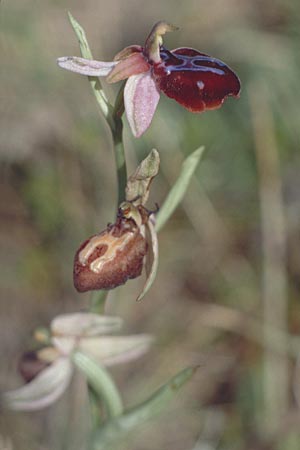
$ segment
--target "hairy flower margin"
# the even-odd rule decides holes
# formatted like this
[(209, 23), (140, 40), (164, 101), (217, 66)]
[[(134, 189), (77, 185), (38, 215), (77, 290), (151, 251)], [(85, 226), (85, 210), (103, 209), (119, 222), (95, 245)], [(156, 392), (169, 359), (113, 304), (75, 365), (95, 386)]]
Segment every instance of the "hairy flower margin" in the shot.
[(208, 109), (215, 109), (220, 107), (227, 96), (239, 97), (240, 87), (240, 81), (234, 72), (223, 62), (191, 48), (182, 47), (170, 51), (162, 46), (162, 36), (167, 32), (176, 30), (178, 28), (162, 21), (155, 24), (146, 40), (144, 47), (137, 45), (133, 45), (125, 48), (115, 56), (114, 61), (105, 62), (70, 56), (58, 58), (57, 62), (60, 67), (84, 75), (106, 77), (107, 82), (112, 83), (127, 79), (124, 90), (124, 102), (127, 118), (134, 137), (140, 137), (149, 127), (158, 104), (161, 91), (169, 97), (175, 100), (191, 112), (202, 112)]
[(60, 398), (69, 385), (75, 368), (72, 359), (72, 354), (77, 351), (83, 352), (93, 358), (96, 363), (106, 367), (130, 361), (143, 355), (149, 348), (153, 340), (151, 336), (146, 334), (122, 336), (113, 336), (108, 334), (119, 330), (122, 325), (122, 321), (119, 317), (105, 316), (89, 313), (76, 313), (57, 316), (51, 323), (51, 345), (36, 352), (36, 359), (45, 365), (28, 383), (17, 389), (1, 394), (1, 403), (9, 409), (21, 411), (35, 411), (49, 406)]

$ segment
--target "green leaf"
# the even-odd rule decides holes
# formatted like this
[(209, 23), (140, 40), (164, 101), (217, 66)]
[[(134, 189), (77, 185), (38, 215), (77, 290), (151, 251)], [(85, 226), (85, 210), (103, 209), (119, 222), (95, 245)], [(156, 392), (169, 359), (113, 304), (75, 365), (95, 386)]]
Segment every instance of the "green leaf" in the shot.
[[(112, 128), (114, 126), (114, 122), (112, 118), (112, 112), (113, 110), (102, 88), (99, 78), (95, 77), (88, 77), (94, 94), (102, 112)], [(81, 26), (73, 17), (69, 11), (68, 13), (69, 19), (72, 26), (78, 39), (82, 56), (88, 59), (94, 59), (88, 43), (84, 29)]]
[(153, 394), (152, 396), (142, 403), (125, 412), (122, 416), (116, 418), (109, 421), (93, 433), (91, 439), (91, 450), (104, 450), (112, 447), (112, 445), (122, 438), (137, 426), (152, 418), (161, 412), (161, 411), (175, 396), (178, 391), (192, 376), (195, 372), (197, 368), (186, 368), (173, 377)]
[(80, 45), (80, 49), (83, 57), (89, 59), (93, 59), (93, 58), (89, 45), (87, 41), (86, 35), (84, 30), (81, 26), (75, 19), (70, 12), (68, 12), (68, 16), (71, 24), (75, 32), (78, 39)]
[(189, 156), (186, 159), (183, 163), (181, 171), (175, 183), (171, 189), (161, 208), (156, 217), (156, 231), (158, 232), (165, 224), (181, 201), (185, 194), (191, 179), (194, 173), (202, 155), (203, 155), (204, 147), (202, 146), (196, 150)]
[(108, 371), (97, 363), (87, 355), (79, 351), (75, 351), (72, 355), (72, 360), (77, 367), (83, 372), (87, 379), (89, 385), (93, 388), (94, 392), (98, 395), (99, 399), (103, 401), (108, 418), (113, 418), (122, 414), (123, 410), (122, 401), (119, 392)]

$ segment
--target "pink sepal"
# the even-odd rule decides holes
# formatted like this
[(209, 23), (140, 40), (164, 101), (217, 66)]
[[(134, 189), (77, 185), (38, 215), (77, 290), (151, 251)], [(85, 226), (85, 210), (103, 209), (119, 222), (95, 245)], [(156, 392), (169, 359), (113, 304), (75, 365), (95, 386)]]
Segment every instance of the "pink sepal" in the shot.
[(70, 71), (89, 76), (107, 76), (111, 71), (118, 63), (116, 62), (104, 62), (95, 60), (91, 60), (79, 57), (74, 57), (68, 56), (64, 57), (58, 58), (57, 63), (60, 67)]
[(150, 125), (159, 100), (160, 94), (152, 77), (150, 71), (138, 75), (134, 75), (129, 78), (125, 86), (124, 95), (125, 108), (128, 121), (133, 134), (135, 137), (139, 137), (147, 130)]

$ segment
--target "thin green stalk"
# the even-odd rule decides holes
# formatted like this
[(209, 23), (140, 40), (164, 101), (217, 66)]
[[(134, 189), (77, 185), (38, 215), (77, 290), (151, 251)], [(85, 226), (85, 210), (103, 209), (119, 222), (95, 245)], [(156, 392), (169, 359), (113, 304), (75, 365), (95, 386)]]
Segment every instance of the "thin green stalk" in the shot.
[[(110, 125), (112, 122), (112, 113), (113, 109), (109, 102), (107, 97), (105, 93), (102, 88), (99, 78), (95, 77), (88, 77), (94, 94), (96, 98), (98, 104), (104, 116)], [(75, 19), (69, 11), (68, 13), (69, 19), (72, 26), (79, 42), (79, 44), (82, 56), (87, 59), (94, 59), (88, 43), (84, 29), (81, 26)]]
[(160, 231), (172, 214), (178, 205), (182, 200), (190, 183), (192, 177), (203, 154), (204, 149), (203, 145), (185, 159), (182, 165), (181, 171), (177, 179), (166, 198), (158, 213), (156, 217), (156, 225), (155, 227), (157, 232)]
[[(125, 191), (127, 180), (127, 171), (123, 138), (123, 129), (122, 116), (124, 112), (124, 95), (123, 95), (125, 83), (122, 83), (121, 87), (117, 95), (114, 107), (110, 104), (101, 84), (100, 79), (96, 77), (88, 77), (94, 95), (106, 121), (109, 126), (110, 127), (113, 139), (113, 148), (115, 159), (118, 188), (118, 201), (117, 206), (125, 200)], [(94, 59), (88, 43), (85, 32), (81, 25), (76, 21), (72, 15), (68, 13), (69, 19), (79, 42), (80, 50), (83, 57), (89, 59)], [(99, 314), (103, 313), (105, 302), (107, 295), (106, 291), (99, 291), (92, 294), (90, 304), (90, 311)]]
[(94, 430), (101, 426), (101, 421), (102, 423), (101, 417), (99, 411), (100, 410), (99, 399), (96, 393), (93, 388), (89, 386), (88, 388), (88, 392), (90, 407), (91, 419), (92, 425), (92, 429)]
[[(95, 77), (88, 77), (90, 82), (91, 87), (100, 108), (111, 130), (113, 138), (113, 143), (116, 166), (118, 183), (118, 205), (125, 199), (125, 190), (127, 179), (127, 172), (125, 155), (122, 132), (123, 132), (122, 116), (124, 112), (124, 97), (123, 99), (124, 82), (122, 85), (117, 96), (114, 108), (111, 104), (110, 104), (103, 89), (99, 78)], [(81, 53), (84, 58), (93, 59), (93, 56), (88, 43), (84, 29), (81, 26), (70, 13), (68, 13), (70, 21), (79, 42)]]
[(75, 365), (83, 372), (87, 379), (88, 383), (96, 394), (102, 401), (105, 407), (105, 410), (107, 414), (107, 419), (115, 418), (123, 413), (123, 404), (118, 390), (108, 371), (103, 367), (102, 367), (94, 360), (87, 355), (79, 351), (75, 351), (72, 356), (72, 359)]
[(252, 87), (250, 98), (251, 102), (257, 168), (259, 177), (259, 193), (261, 217), (262, 251), (262, 297), (264, 326), (263, 335), (265, 343), (264, 366), (264, 400), (266, 424), (269, 429), (276, 429), (286, 415), (288, 410), (290, 397), (289, 386), (289, 380), (290, 376), (288, 354), (283, 354), (279, 356), (270, 351), (270, 343), (274, 342), (268, 326), (270, 325), (281, 332), (282, 336), (286, 336), (284, 344), (287, 345), (288, 331), (288, 292), (286, 251), (287, 245), (287, 236), (280, 169), (280, 163), (274, 129), (273, 118), (268, 102), (268, 91), (264, 85), (256, 85)]
[(136, 427), (158, 415), (163, 409), (176, 395), (179, 390), (189, 381), (196, 371), (198, 367), (190, 367), (183, 370), (170, 379), (147, 399), (143, 402), (128, 410), (118, 417), (106, 422), (91, 435), (90, 450), (102, 450), (111, 449), (126, 437), (128, 433), (136, 429)]
[(112, 130), (114, 150), (116, 166), (118, 183), (118, 205), (125, 200), (125, 190), (127, 182), (127, 171), (125, 153), (123, 138), (123, 129), (122, 116), (124, 112), (124, 91), (125, 83), (122, 83), (118, 93), (116, 99), (113, 112), (113, 118), (114, 126)]
[(124, 148), (124, 144), (121, 136), (117, 135), (113, 135), (114, 145), (114, 152), (116, 165), (118, 184), (118, 206), (125, 200), (125, 191), (127, 180), (127, 172), (125, 156)]
[(90, 312), (97, 314), (103, 314), (104, 312), (104, 307), (106, 299), (108, 295), (108, 291), (102, 290), (98, 291), (93, 291), (91, 295), (90, 302), (90, 309), (89, 307)]

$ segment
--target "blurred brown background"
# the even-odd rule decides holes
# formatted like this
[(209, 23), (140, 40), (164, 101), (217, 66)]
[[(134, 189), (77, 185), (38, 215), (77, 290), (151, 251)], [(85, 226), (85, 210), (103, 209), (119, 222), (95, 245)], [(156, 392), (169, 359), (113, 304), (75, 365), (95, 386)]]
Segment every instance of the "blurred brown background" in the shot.
[[(1, 356), (0, 389), (5, 390), (22, 384), (15, 368), (20, 354), (31, 346), (31, 333), (38, 325), (46, 325), (59, 313), (87, 309), (90, 294), (78, 295), (72, 285), (72, 263), (75, 250), (86, 237), (104, 228), (115, 215), (116, 187), (111, 136), (100, 115), (86, 79), (58, 69), (55, 62), (58, 56), (79, 55), (78, 43), (67, 19), (68, 9), (85, 29), (95, 58), (107, 60), (128, 44), (142, 44), (153, 24), (161, 18), (180, 26), (180, 32), (166, 35), (164, 43), (169, 48), (189, 46), (222, 59), (240, 74), (242, 85), (241, 100), (228, 99), (220, 110), (197, 115), (187, 112), (173, 101), (162, 96), (151, 129), (139, 140), (132, 138), (125, 118), (125, 139), (129, 171), (154, 147), (160, 151), (161, 171), (153, 186), (149, 207), (162, 202), (178, 174), (184, 157), (201, 145), (205, 145), (206, 152), (183, 203), (160, 234), (160, 266), (156, 283), (142, 303), (136, 304), (135, 299), (143, 280), (135, 280), (111, 293), (107, 312), (125, 318), (125, 332), (146, 332), (156, 335), (156, 344), (148, 355), (136, 362), (114, 369), (113, 373), (128, 406), (138, 402), (176, 372), (187, 365), (200, 364), (198, 374), (158, 420), (142, 426), (124, 447), (133, 450), (168, 449), (181, 450), (270, 449), (299, 450), (299, 372), (297, 364), (300, 317), (299, 313), (300, 131), (299, 113), (300, 95), (300, 6), (298, 0), (188, 0), (184, 2), (121, 0), (102, 1), (38, 0), (9, 1), (0, 2), (0, 43), (1, 59), (0, 82), (0, 212)], [(1, 415), (2, 436), (10, 436), (12, 449), (50, 450), (85, 448), (78, 424), (80, 413), (71, 393), (56, 405), (41, 413)], [(113, 101), (117, 87), (104, 85)]]

